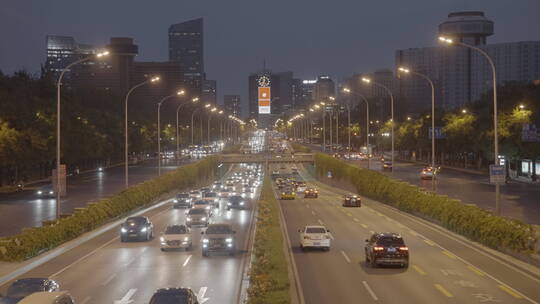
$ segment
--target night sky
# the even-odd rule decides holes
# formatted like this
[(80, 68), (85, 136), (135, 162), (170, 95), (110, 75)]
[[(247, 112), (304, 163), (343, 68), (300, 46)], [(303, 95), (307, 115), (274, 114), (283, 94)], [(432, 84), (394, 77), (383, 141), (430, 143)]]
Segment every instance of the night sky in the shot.
[(395, 49), (436, 45), (437, 25), (444, 20), (449, 12), (464, 10), (482, 10), (495, 24), (495, 35), (487, 40), (492, 43), (497, 42), (540, 40), (540, 0), (476, 0), (472, 1), (454, 0), (310, 0), (212, 0), (146, 0), (98, 0), (88, 1), (66, 0), (0, 0), (0, 70), (8, 74), (21, 69), (36, 73), (45, 59), (45, 36), (49, 34), (74, 36), (78, 42), (99, 46), (107, 44), (111, 36), (131, 36), (139, 46), (139, 61), (167, 61), (167, 32), (169, 25), (203, 16), (205, 24), (205, 66), (207, 78), (218, 80), (218, 99), (221, 104), (224, 94), (240, 94), (246, 111), (248, 73), (260, 70), (264, 58), (272, 71), (294, 71), (296, 78), (313, 79), (322, 73), (340, 79), (355, 72), (368, 72), (378, 68), (393, 67)]

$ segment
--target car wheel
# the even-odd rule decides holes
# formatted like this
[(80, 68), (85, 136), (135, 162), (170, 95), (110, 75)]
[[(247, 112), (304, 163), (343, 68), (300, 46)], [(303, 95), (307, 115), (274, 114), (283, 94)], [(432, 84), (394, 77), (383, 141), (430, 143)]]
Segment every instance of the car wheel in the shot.
[(230, 211), (232, 209), (228, 207), (227, 210), (228, 211)]
[(121, 235), (120, 240), (122, 243), (127, 241), (126, 240), (126, 239), (123, 235), (122, 237)]
[(370, 265), (372, 268), (376, 268), (377, 267), (377, 263), (375, 258), (371, 259), (373, 258), (370, 258)]
[(165, 250), (165, 248), (160, 248), (163, 253)]
[(409, 265), (409, 263), (407, 262), (403, 264), (402, 263), (402, 267), (406, 269), (408, 269)]
[(202, 251), (202, 255), (203, 257), (207, 257), (208, 255), (208, 253), (206, 251)]
[(301, 244), (300, 243), (300, 248), (302, 251), (306, 251), (306, 247), (305, 247)]
[(325, 247), (324, 250), (326, 251), (330, 251), (330, 247)]

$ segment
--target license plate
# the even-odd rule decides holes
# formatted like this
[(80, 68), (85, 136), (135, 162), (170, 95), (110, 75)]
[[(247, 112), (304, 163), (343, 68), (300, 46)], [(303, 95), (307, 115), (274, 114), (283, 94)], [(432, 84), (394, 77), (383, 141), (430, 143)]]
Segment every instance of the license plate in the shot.
[(320, 242), (314, 242), (315, 247), (316, 246), (320, 245)]
[(128, 235), (130, 236), (137, 236), (137, 234), (135, 234), (131, 233), (131, 234)]
[(396, 252), (396, 249), (394, 248), (388, 248), (388, 252)]

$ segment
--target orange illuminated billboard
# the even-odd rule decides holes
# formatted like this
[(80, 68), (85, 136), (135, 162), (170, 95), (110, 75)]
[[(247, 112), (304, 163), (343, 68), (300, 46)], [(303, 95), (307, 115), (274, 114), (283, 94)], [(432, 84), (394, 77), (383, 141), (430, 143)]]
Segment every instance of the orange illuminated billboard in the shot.
[(258, 96), (259, 110), (259, 114), (270, 114), (271, 91), (270, 87), (258, 87)]

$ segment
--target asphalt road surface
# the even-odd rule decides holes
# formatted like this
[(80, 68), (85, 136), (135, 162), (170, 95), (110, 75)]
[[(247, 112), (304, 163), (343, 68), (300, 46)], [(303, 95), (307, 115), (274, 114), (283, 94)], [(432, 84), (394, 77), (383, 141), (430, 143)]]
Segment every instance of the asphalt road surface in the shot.
[[(68, 290), (80, 304), (148, 303), (156, 289), (167, 287), (190, 287), (199, 297), (200, 303), (237, 303), (242, 282), (242, 278), (250, 235), (254, 218), (254, 205), (259, 194), (258, 190), (249, 210), (227, 210), (223, 201), (213, 217), (211, 223), (231, 223), (236, 231), (237, 252), (234, 256), (213, 254), (209, 257), (202, 257), (200, 228), (192, 228), (193, 240), (193, 249), (189, 251), (173, 251), (161, 252), (158, 237), (168, 224), (185, 224), (185, 209), (175, 209), (168, 203), (147, 213), (154, 225), (155, 238), (148, 242), (137, 242), (121, 243), (119, 239), (119, 229), (113, 229), (63, 254), (25, 274), (24, 277), (48, 277), (58, 281), (62, 290)], [(8, 283), (0, 287), (0, 292), (5, 293)], [(124, 302), (115, 302), (124, 299)]]
[[(7, 236), (17, 234), (25, 227), (41, 226), (43, 220), (54, 220), (56, 212), (55, 205), (56, 198), (41, 198), (36, 195), (37, 187), (31, 187), (20, 193), (4, 194), (0, 195), (0, 236)], [(61, 199), (61, 214), (71, 213), (74, 208), (86, 206), (88, 202), (95, 201), (114, 194), (124, 189), (124, 166), (116, 166), (100, 172), (87, 172), (67, 179), (67, 196)], [(158, 176), (157, 160), (150, 160), (129, 167), (129, 176), (130, 186)], [(162, 174), (189, 162), (169, 160), (162, 163)]]
[[(345, 208), (341, 206), (343, 194), (348, 192), (320, 184), (302, 173), (309, 185), (315, 185), (320, 191), (319, 199), (304, 199), (298, 196), (295, 200), (280, 201), (293, 256), (301, 287), (301, 292), (306, 303), (467, 303), (540, 303), (540, 277), (538, 269), (521, 263), (466, 240), (434, 225), (371, 200), (362, 197), (362, 208)], [(408, 269), (388, 267), (372, 268), (365, 264), (364, 245), (373, 232), (396, 232), (402, 235), (410, 252), (410, 265)], [(298, 229), (308, 224), (315, 225), (323, 224), (332, 232), (331, 251), (301, 251)]]
[[(434, 188), (437, 193), (458, 199), (468, 204), (474, 204), (481, 208), (492, 211), (495, 211), (495, 186), (489, 183), (489, 175), (471, 173), (450, 169), (443, 168), (439, 175)], [(501, 215), (521, 220), (527, 223), (532, 224), (540, 225), (540, 186), (520, 182), (512, 181), (507, 184), (501, 186)], [(420, 180), (421, 165), (396, 161), (394, 171), (391, 175), (395, 178), (417, 185), (431, 191), (433, 188), (430, 180)], [(352, 161), (350, 162), (367, 169), (367, 161)], [(313, 150), (320, 150), (321, 146), (309, 145)], [(390, 175), (390, 171), (381, 171), (382, 173)], [(372, 160), (372, 164), (379, 161)]]

